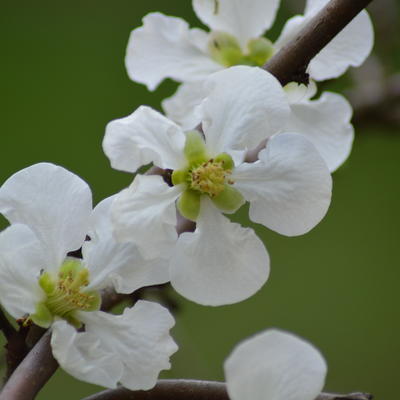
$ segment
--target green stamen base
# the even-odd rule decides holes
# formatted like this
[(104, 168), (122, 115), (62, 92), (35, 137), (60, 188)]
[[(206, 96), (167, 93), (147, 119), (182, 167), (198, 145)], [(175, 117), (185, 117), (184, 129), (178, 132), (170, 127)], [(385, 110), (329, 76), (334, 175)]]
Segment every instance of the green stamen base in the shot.
[(213, 60), (225, 67), (229, 67), (237, 65), (262, 66), (272, 57), (275, 51), (271, 41), (262, 37), (250, 40), (247, 44), (247, 48), (243, 50), (235, 37), (231, 34), (219, 31), (216, 31), (211, 33), (208, 46), (209, 53)]
[(198, 131), (187, 132), (187, 136), (184, 151), (188, 164), (183, 170), (175, 170), (172, 175), (172, 183), (175, 185), (184, 185), (185, 188), (177, 203), (177, 208), (184, 217), (195, 222), (200, 214), (201, 196), (206, 195), (213, 201), (214, 205), (222, 211), (228, 213), (232, 213), (242, 206), (245, 201), (239, 191), (232, 187), (233, 182), (229, 178), (234, 168), (234, 163), (232, 157), (225, 153), (222, 153), (213, 158), (208, 157), (206, 146), (203, 139)]
[(83, 267), (79, 260), (71, 259), (67, 259), (60, 269), (56, 277), (52, 274), (48, 272), (44, 272), (39, 279), (39, 284), (46, 296), (45, 300), (37, 305), (35, 312), (29, 317), (34, 323), (42, 327), (47, 328), (50, 326), (56, 316), (64, 319), (78, 328), (82, 325), (75, 315), (77, 311), (94, 311), (100, 309), (101, 299), (100, 294), (96, 291), (89, 291), (84, 289), (89, 283), (89, 271)]

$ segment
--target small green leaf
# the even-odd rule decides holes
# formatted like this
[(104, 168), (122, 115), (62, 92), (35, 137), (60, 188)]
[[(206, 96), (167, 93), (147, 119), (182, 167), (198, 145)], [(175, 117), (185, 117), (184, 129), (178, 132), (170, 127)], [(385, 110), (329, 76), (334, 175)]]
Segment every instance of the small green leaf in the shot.
[(220, 209), (222, 212), (229, 213), (233, 213), (239, 209), (245, 202), (245, 200), (241, 193), (236, 189), (227, 183), (224, 190), (220, 194), (216, 196), (211, 198), (216, 207)]
[(182, 184), (187, 182), (188, 178), (188, 171), (186, 170), (174, 170), (172, 174), (172, 183), (173, 185), (177, 185)]
[(265, 38), (261, 37), (262, 38), (253, 39), (248, 42), (248, 47), (249, 53), (247, 57), (253, 63), (258, 66), (262, 66), (272, 57), (274, 53), (274, 49), (273, 45), (271, 41)]
[(43, 328), (49, 328), (51, 324), (53, 321), (53, 316), (49, 309), (47, 307), (43, 302), (36, 304), (35, 314), (31, 314), (30, 319), (37, 325)]
[(232, 158), (229, 154), (225, 153), (219, 153), (214, 159), (215, 162), (222, 162), (222, 166), (224, 170), (227, 170), (232, 171), (234, 168), (234, 162)]
[(195, 164), (201, 164), (207, 160), (207, 153), (205, 144), (203, 139), (201, 135), (198, 131), (190, 131), (186, 133), (186, 140), (184, 149), (184, 153), (190, 165)]
[(188, 189), (183, 192), (178, 201), (177, 204), (178, 209), (182, 216), (192, 221), (196, 221), (200, 211), (200, 203), (201, 195), (200, 193), (190, 189)]
[(237, 40), (233, 35), (224, 32), (216, 31), (211, 33), (208, 45), (209, 52), (214, 61), (226, 67), (228, 67), (240, 64), (240, 61), (243, 57), (243, 53), (241, 48)]

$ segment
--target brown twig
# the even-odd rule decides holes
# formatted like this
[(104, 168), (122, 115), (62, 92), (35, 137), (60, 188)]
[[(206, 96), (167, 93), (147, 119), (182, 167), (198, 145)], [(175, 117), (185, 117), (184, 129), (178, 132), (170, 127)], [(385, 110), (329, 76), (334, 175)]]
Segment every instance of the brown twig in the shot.
[(9, 339), (12, 335), (16, 333), (16, 329), (15, 329), (7, 318), (2, 309), (0, 309), (0, 331), (2, 331), (6, 339)]
[(314, 16), (304, 28), (299, 33), (295, 39), (291, 41), (267, 62), (264, 68), (278, 79), (283, 86), (290, 82), (294, 81), (302, 83), (307, 79), (306, 70), (310, 61), (358, 14), (373, 0), (331, 0), (318, 14)]
[[(149, 391), (130, 391), (122, 387), (116, 389), (103, 391), (88, 397), (82, 400), (175, 400), (229, 400), (225, 383), (210, 381), (184, 380), (159, 380), (156, 386)], [(339, 394), (321, 393), (316, 400), (372, 400), (372, 395), (361, 393), (354, 393), (343, 395)]]
[(42, 337), (24, 359), (14, 372), (3, 388), (0, 394), (0, 400), (32, 400), (56, 370), (58, 365), (52, 354), (50, 344), (51, 332), (49, 331), (42, 336)]

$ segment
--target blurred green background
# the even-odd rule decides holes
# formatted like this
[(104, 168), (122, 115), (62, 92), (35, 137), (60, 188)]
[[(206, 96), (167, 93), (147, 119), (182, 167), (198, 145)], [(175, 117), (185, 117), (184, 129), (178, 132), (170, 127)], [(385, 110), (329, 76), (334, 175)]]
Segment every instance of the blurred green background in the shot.
[[(181, 349), (173, 358), (173, 369), (163, 377), (210, 379), (223, 379), (222, 362), (237, 342), (267, 327), (278, 327), (298, 334), (314, 343), (326, 357), (330, 369), (325, 390), (342, 392), (367, 391), (375, 394), (377, 399), (397, 399), (400, 355), (399, 286), (400, 279), (399, 250), (400, 211), (400, 128), (389, 103), (385, 117), (368, 112), (357, 119), (354, 149), (348, 162), (334, 174), (334, 189), (332, 205), (326, 218), (307, 236), (287, 239), (258, 225), (252, 225), (264, 240), (272, 260), (271, 278), (256, 296), (240, 304), (218, 308), (206, 308), (187, 301), (174, 294), (180, 305), (173, 334)], [(44, 160), (59, 164), (78, 174), (92, 186), (95, 203), (129, 185), (132, 176), (111, 169), (101, 147), (105, 124), (112, 119), (128, 115), (142, 103), (158, 108), (162, 99), (174, 92), (175, 84), (167, 81), (154, 93), (148, 93), (144, 86), (131, 82), (126, 75), (123, 59), (129, 32), (141, 24), (141, 18), (150, 11), (159, 11), (184, 18), (193, 26), (199, 26), (189, 0), (109, 1), (105, 0), (35, 1), (2, 1), (0, 16), (1, 153), (0, 183), (22, 168)], [(372, 10), (377, 33), (375, 53), (383, 64), (384, 79), (396, 72), (400, 66), (399, 19), (398, 2), (381, 0)], [(77, 399), (97, 391), (98, 387), (78, 382), (59, 370), (37, 399)], [(277, 22), (269, 37), (275, 38), (287, 17), (303, 9), (303, 1), (283, 1)], [(325, 84), (324, 88), (349, 89), (352, 79), (349, 75), (338, 82)], [(361, 89), (375, 79), (356, 75)], [(246, 210), (242, 210), (235, 219), (247, 225)], [(0, 220), (0, 229), (7, 225)]]

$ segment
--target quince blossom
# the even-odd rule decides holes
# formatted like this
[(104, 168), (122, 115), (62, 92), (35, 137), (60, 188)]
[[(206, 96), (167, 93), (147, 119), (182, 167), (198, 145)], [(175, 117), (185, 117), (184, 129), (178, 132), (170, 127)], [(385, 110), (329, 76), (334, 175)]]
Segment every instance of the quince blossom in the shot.
[[(112, 198), (104, 200), (92, 211), (91, 191), (87, 184), (78, 177), (65, 169), (48, 163), (40, 163), (22, 170), (8, 179), (0, 189), (0, 210), (12, 224), (0, 234), (0, 302), (13, 317), (33, 322), (52, 331), (51, 344), (53, 353), (62, 368), (78, 379), (111, 388), (117, 387), (118, 382), (130, 389), (149, 389), (155, 385), (159, 372), (170, 367), (169, 358), (178, 348), (168, 333), (175, 322), (168, 310), (155, 303), (144, 301), (137, 302), (134, 307), (125, 309), (121, 315), (113, 315), (100, 311), (100, 289), (112, 284), (118, 292), (128, 293), (144, 285), (167, 282), (166, 267), (161, 260), (149, 262), (141, 257), (134, 245), (114, 242), (111, 234), (109, 212)], [(83, 259), (68, 257), (68, 253), (82, 247)], [(87, 234), (91, 239), (84, 241)]]
[[(187, 129), (193, 129), (200, 121), (196, 108), (205, 96), (202, 82), (209, 74), (234, 65), (244, 65), (261, 66), (300, 31), (319, 10), (327, 4), (328, 0), (307, 0), (304, 16), (296, 16), (288, 20), (279, 38), (273, 43), (261, 35), (272, 26), (280, 0), (193, 0), (193, 8), (199, 19), (212, 30), (208, 33), (198, 28), (190, 29), (187, 23), (179, 18), (167, 16), (160, 13), (152, 13), (143, 18), (143, 26), (132, 31), (128, 45), (126, 57), (126, 65), (129, 76), (134, 81), (146, 84), (149, 90), (154, 90), (162, 80), (168, 77), (183, 83), (172, 97), (163, 101), (163, 108), (167, 116)], [(325, 93), (316, 101), (310, 100), (315, 94), (315, 83), (311, 82), (311, 90), (305, 95), (304, 85), (289, 84), (288, 91), (297, 92), (295, 96), (289, 94), (292, 112), (288, 120), (287, 130), (291, 130), (295, 125), (295, 132), (304, 134), (314, 144), (325, 160), (330, 170), (334, 171), (346, 160), (351, 150), (354, 134), (350, 121), (352, 110), (345, 98), (337, 94)], [(370, 53), (373, 42), (373, 29), (367, 11), (363, 11), (341, 32), (311, 61), (308, 71), (312, 79), (319, 81), (341, 76), (350, 66), (360, 66)]]
[[(114, 168), (133, 173), (141, 166), (152, 162), (159, 167), (172, 170), (172, 186), (168, 185), (160, 176), (137, 175), (131, 186), (118, 194), (112, 206), (112, 218), (117, 240), (136, 243), (146, 258), (163, 256), (170, 258), (169, 267), (171, 284), (180, 294), (196, 302), (207, 305), (221, 305), (240, 301), (254, 294), (267, 280), (269, 272), (269, 257), (262, 243), (252, 230), (231, 222), (220, 213), (233, 213), (246, 201), (250, 201), (250, 218), (282, 234), (290, 236), (303, 234), (313, 228), (324, 216), (329, 206), (331, 195), (331, 178), (326, 165), (312, 144), (301, 135), (290, 133), (279, 133), (289, 113), (287, 98), (279, 82), (270, 74), (258, 68), (237, 66), (213, 74), (206, 81), (208, 95), (200, 106), (203, 135), (196, 131), (184, 132), (180, 126), (148, 107), (142, 106), (131, 115), (108, 124), (103, 144), (104, 150)], [(181, 214), (197, 223), (195, 233), (183, 233), (178, 237), (175, 227), (177, 222), (175, 201)], [(267, 147), (259, 153), (259, 160), (254, 163), (243, 162), (247, 150), (253, 148), (265, 137), (270, 137)]]
[(270, 329), (256, 335), (240, 343), (226, 360), (224, 366), (228, 394), (231, 400), (263, 400), (267, 399), (274, 400), (315, 400), (321, 392), (324, 385), (327, 369), (326, 363), (319, 351), (309, 343), (289, 333), (273, 329)]

